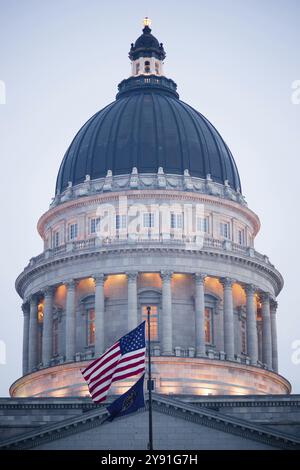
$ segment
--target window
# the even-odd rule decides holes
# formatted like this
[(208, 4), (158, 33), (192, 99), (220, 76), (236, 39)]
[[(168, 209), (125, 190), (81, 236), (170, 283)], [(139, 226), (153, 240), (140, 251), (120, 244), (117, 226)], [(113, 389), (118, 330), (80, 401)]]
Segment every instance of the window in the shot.
[(145, 65), (144, 69), (145, 73), (150, 73), (150, 63), (149, 61), (145, 61)]
[(136, 74), (138, 75), (140, 71), (140, 63), (137, 63), (136, 66)]
[(59, 354), (58, 349), (58, 342), (59, 326), (59, 322), (58, 318), (54, 318), (56, 319), (53, 319), (53, 333), (52, 340), (53, 356), (57, 356)]
[(59, 231), (57, 231), (53, 233), (53, 248), (55, 248), (59, 246), (60, 240)]
[(245, 234), (244, 230), (240, 229), (239, 231), (238, 229), (238, 243), (241, 245), (245, 245)]
[(90, 233), (93, 234), (97, 233), (98, 229), (99, 229), (100, 221), (100, 217), (96, 217), (98, 218), (94, 218), (90, 219)]
[(95, 344), (95, 312), (94, 308), (91, 308), (87, 310), (87, 345), (90, 346)]
[(75, 240), (77, 238), (78, 232), (78, 228), (77, 223), (74, 223), (69, 225), (69, 240)]
[(155, 71), (158, 76), (159, 74), (159, 63), (157, 62), (155, 62)]
[(125, 229), (127, 226), (127, 216), (125, 215), (116, 215), (116, 228), (117, 230), (121, 229)]
[(212, 310), (213, 312), (212, 308), (208, 307), (205, 307), (205, 342), (208, 344), (212, 344), (213, 341), (212, 336)]
[(153, 228), (154, 226), (154, 213), (144, 213), (143, 216), (143, 224), (144, 228)]
[(246, 320), (247, 319), (243, 318), (241, 320), (241, 352), (245, 354), (247, 354), (247, 346), (246, 329)]
[(209, 218), (207, 217), (197, 217), (197, 231), (200, 232), (208, 233), (209, 231)]
[(183, 215), (181, 214), (171, 213), (171, 228), (174, 229), (182, 229), (183, 227)]
[(225, 238), (230, 239), (230, 227), (229, 223), (220, 222), (220, 235), (224, 237)]
[[(157, 306), (149, 306), (151, 307), (150, 316), (150, 333), (151, 341), (158, 341), (158, 311)], [(143, 306), (142, 309), (142, 320), (146, 322), (146, 326), (147, 324), (147, 314), (148, 316), (147, 306)], [(146, 331), (146, 340), (148, 337), (148, 326), (147, 325)]]

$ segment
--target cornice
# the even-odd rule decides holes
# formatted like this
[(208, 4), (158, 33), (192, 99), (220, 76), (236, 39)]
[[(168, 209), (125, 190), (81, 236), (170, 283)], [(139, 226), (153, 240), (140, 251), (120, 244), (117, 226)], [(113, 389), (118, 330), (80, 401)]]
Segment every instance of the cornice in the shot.
[[(119, 255), (131, 253), (174, 253), (181, 254), (185, 256), (202, 256), (217, 257), (224, 260), (246, 265), (262, 273), (267, 275), (274, 288), (276, 295), (280, 292), (283, 286), (283, 279), (281, 275), (273, 266), (238, 253), (220, 251), (216, 251), (217, 249), (212, 248), (208, 250), (186, 250), (182, 248), (175, 247), (147, 246), (138, 246), (132, 247), (128, 245), (127, 247), (118, 247), (111, 245), (104, 248), (96, 249), (92, 251), (76, 252), (67, 252), (54, 258), (49, 259), (36, 266), (25, 268), (23, 272), (19, 275), (16, 281), (16, 289), (22, 299), (23, 298), (26, 287), (31, 281), (39, 277), (45, 270), (63, 263), (80, 259), (85, 259), (93, 257), (101, 257), (113, 254)], [(118, 274), (117, 271), (111, 274)]]
[[(197, 407), (191, 404), (175, 399), (159, 395), (153, 393), (153, 409), (158, 412), (214, 429), (230, 434), (263, 443), (272, 447), (284, 449), (300, 449), (300, 440), (290, 435), (270, 429), (261, 425), (253, 424), (245, 420), (222, 414), (218, 412), (207, 409)], [(93, 410), (85, 412), (84, 415), (73, 417), (53, 424), (47, 425), (30, 432), (8, 439), (0, 444), (0, 448), (9, 449), (28, 449), (78, 433), (103, 425), (107, 425), (107, 410), (103, 407), (96, 406)], [(140, 410), (137, 414), (141, 414), (144, 410)], [(125, 416), (119, 419), (125, 419), (128, 417)]]
[(250, 222), (254, 229), (254, 237), (260, 229), (260, 222), (258, 216), (246, 206), (242, 205), (237, 202), (224, 198), (207, 194), (188, 191), (183, 191), (168, 189), (161, 190), (157, 189), (144, 189), (142, 190), (129, 190), (91, 195), (79, 198), (62, 203), (50, 209), (40, 217), (37, 226), (38, 231), (41, 237), (43, 237), (44, 227), (54, 217), (58, 217), (67, 210), (78, 208), (84, 208), (88, 206), (104, 203), (111, 201), (116, 201), (121, 197), (133, 198), (145, 200), (145, 199), (154, 198), (165, 200), (167, 199), (193, 202), (208, 203), (212, 205), (238, 211)]

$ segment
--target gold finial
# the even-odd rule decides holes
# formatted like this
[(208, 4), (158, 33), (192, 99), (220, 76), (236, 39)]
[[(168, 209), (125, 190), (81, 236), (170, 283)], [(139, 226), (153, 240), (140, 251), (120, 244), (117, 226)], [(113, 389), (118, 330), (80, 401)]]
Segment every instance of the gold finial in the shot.
[(144, 26), (146, 27), (146, 26), (150, 27), (151, 25), (151, 19), (147, 17), (145, 17), (143, 21)]

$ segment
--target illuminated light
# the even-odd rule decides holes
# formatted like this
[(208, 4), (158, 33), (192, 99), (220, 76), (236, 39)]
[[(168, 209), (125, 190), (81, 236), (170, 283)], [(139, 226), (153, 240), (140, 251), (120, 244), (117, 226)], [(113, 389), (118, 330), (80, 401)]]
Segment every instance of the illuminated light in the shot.
[(151, 19), (147, 17), (145, 17), (143, 21), (144, 26), (146, 27), (146, 26), (150, 27), (151, 25)]
[(246, 303), (246, 295), (244, 290), (239, 283), (234, 283), (232, 287), (233, 295), (234, 300), (236, 305), (242, 305)]
[(38, 304), (38, 321), (40, 324), (43, 320), (44, 314), (43, 309), (44, 311), (44, 306), (42, 302)]

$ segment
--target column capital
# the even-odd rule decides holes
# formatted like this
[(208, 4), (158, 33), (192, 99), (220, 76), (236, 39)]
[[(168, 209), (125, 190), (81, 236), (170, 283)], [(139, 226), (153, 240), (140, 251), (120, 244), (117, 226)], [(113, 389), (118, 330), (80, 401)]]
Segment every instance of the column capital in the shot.
[(107, 276), (103, 273), (98, 273), (92, 276), (93, 280), (94, 278), (95, 286), (97, 285), (101, 285), (101, 284), (103, 285), (107, 278)]
[(162, 280), (165, 281), (171, 281), (173, 273), (172, 271), (161, 271), (160, 274)]
[(242, 286), (244, 290), (247, 295), (254, 295), (257, 291), (258, 290), (256, 286), (253, 284), (242, 284)]
[(64, 280), (64, 285), (66, 286), (68, 290), (75, 289), (77, 284), (77, 280), (73, 279), (69, 279), (65, 281)]
[(133, 282), (135, 282), (137, 279), (139, 273), (137, 272), (139, 271), (130, 271), (125, 273), (127, 277), (128, 281)]
[(29, 297), (29, 301), (31, 305), (36, 305), (37, 307), (38, 301), (38, 294), (33, 294)]
[(201, 273), (195, 273), (194, 275), (195, 283), (198, 284), (204, 284), (205, 280), (207, 276), (207, 274)]
[(44, 297), (52, 297), (55, 289), (54, 286), (46, 286), (43, 290)]
[(222, 277), (224, 278), (220, 278), (219, 281), (223, 286), (225, 288), (232, 288), (232, 286), (235, 281), (235, 280), (229, 277)]
[(22, 307), (23, 315), (25, 316), (29, 316), (30, 311), (30, 307), (27, 301), (24, 301), (22, 304), (21, 309)]
[(278, 302), (273, 298), (271, 298), (270, 301), (271, 314), (276, 315), (278, 306)]
[(265, 292), (260, 292), (259, 295), (262, 303), (265, 303), (270, 302), (271, 297), (270, 294), (271, 293)]

